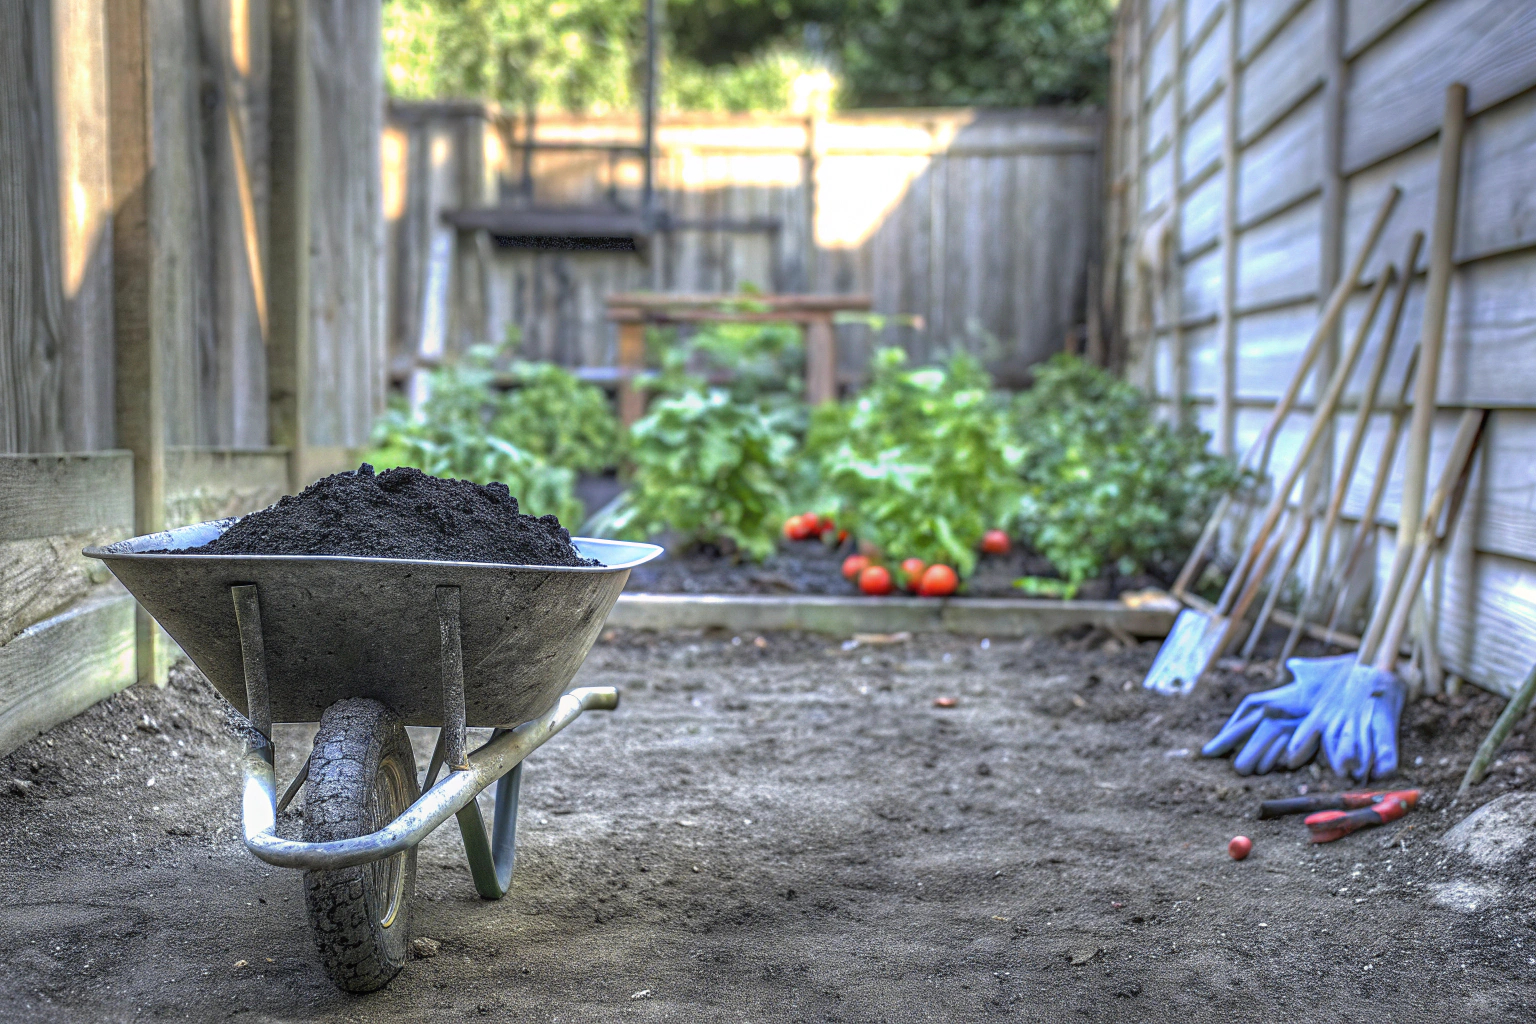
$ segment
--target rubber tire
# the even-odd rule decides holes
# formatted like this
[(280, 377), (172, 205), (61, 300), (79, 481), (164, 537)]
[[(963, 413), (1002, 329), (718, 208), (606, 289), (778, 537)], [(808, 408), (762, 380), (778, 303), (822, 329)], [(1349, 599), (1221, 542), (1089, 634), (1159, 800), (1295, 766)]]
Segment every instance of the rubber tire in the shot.
[[(304, 809), (304, 838), (310, 842), (325, 842), (368, 834), (386, 824), (416, 800), (420, 793), (411, 742), (400, 719), (382, 702), (365, 698), (351, 698), (336, 702), (324, 712), (311, 754)], [(343, 990), (358, 993), (374, 991), (388, 983), (403, 968), (410, 951), (409, 923), (417, 856), (414, 848), (381, 862), (336, 870), (304, 872), (305, 896), (311, 926), (324, 969), (333, 982)], [(384, 921), (392, 903), (395, 912)]]

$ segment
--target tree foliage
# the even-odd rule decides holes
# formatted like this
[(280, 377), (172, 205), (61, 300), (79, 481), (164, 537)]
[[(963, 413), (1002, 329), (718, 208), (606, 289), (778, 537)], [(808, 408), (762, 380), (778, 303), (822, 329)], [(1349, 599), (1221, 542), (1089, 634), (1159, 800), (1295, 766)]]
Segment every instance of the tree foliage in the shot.
[[(672, 109), (745, 111), (801, 109), (836, 78), (840, 104), (852, 106), (1015, 106), (1102, 101), (1114, 0), (672, 0), (667, 4), (663, 40), (662, 105)], [(642, 95), (645, 0), (384, 0), (386, 67), (391, 92), (402, 98), (481, 97), (521, 108), (532, 106), (594, 111), (635, 108)]]

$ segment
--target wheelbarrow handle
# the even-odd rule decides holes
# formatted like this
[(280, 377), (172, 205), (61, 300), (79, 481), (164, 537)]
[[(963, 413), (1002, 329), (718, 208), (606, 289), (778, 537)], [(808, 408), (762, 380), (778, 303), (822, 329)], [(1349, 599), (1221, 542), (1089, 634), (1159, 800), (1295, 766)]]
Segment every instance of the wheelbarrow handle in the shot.
[(324, 843), (293, 842), (276, 836), (276, 794), (270, 743), (249, 743), (243, 761), (243, 816), (246, 847), (260, 859), (275, 866), (309, 870), (329, 870), (378, 861), (416, 846), (442, 823), (473, 802), (479, 793), (516, 768), (528, 756), (586, 710), (613, 710), (618, 704), (618, 691), (613, 687), (580, 687), (567, 692), (544, 714), (497, 736), (468, 756), (469, 769), (452, 773), (421, 796), (412, 806), (384, 827), (368, 835)]

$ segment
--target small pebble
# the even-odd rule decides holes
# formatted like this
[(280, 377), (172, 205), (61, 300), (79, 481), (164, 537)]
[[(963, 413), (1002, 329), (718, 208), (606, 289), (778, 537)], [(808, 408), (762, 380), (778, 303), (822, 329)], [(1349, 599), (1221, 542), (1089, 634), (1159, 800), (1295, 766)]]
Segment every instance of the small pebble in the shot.
[(934, 706), (941, 708), (953, 708), (957, 706), (957, 698), (952, 696), (941, 696), (934, 699)]

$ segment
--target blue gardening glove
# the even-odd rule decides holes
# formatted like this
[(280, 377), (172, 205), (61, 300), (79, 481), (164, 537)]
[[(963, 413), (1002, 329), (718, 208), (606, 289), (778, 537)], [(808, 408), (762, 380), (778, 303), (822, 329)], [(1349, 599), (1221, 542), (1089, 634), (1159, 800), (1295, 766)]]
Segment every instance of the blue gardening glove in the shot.
[(1406, 698), (1406, 685), (1392, 672), (1361, 666), (1348, 677), (1340, 703), (1344, 713), (1334, 726), (1324, 730), (1322, 743), (1333, 771), (1341, 776), (1347, 773), (1361, 783), (1372, 777), (1383, 777), (1395, 771), (1398, 763), (1397, 736), (1401, 711)]
[(1296, 730), (1285, 752), (1286, 765), (1295, 768), (1311, 759), (1320, 744), (1331, 769), (1341, 777), (1349, 775), (1362, 782), (1373, 774), (1379, 777), (1397, 770), (1397, 730), (1407, 688), (1394, 674), (1356, 663), (1348, 671), (1325, 685), (1314, 708)]
[(1203, 756), (1222, 756), (1243, 742), (1242, 749), (1234, 760), (1233, 767), (1241, 775), (1269, 773), (1284, 752), (1296, 727), (1312, 709), (1322, 687), (1355, 662), (1353, 654), (1326, 659), (1292, 659), (1286, 663), (1294, 678), (1292, 683), (1245, 697), (1218, 735), (1202, 748)]

